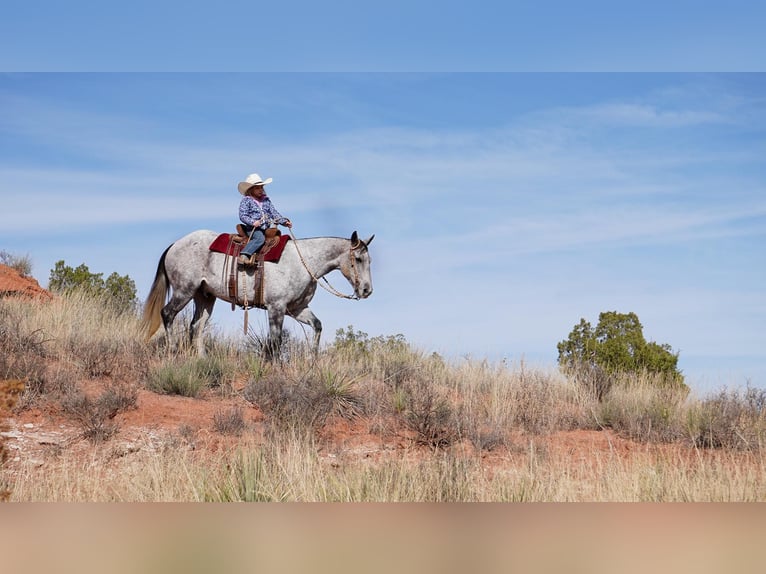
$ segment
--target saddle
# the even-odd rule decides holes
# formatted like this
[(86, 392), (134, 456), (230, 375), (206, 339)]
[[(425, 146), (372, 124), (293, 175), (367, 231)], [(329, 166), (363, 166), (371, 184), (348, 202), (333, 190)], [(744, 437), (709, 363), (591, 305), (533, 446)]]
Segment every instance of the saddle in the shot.
[[(249, 236), (245, 231), (243, 224), (237, 224), (236, 228), (237, 234), (232, 236), (232, 241), (236, 243), (246, 244), (249, 240)], [(271, 239), (278, 238), (281, 236), (281, 231), (277, 228), (267, 228), (264, 232), (266, 242), (261, 249), (262, 252)]]
[[(247, 266), (254, 269), (254, 292), (250, 294), (243, 292), (241, 297), (243, 301), (242, 305), (246, 310), (251, 304), (256, 307), (263, 308), (264, 270), (264, 263), (266, 255), (276, 246), (280, 244), (281, 236), (280, 230), (276, 228), (267, 228), (264, 233), (266, 239), (264, 245), (255, 253), (255, 263)], [(228, 280), (228, 293), (232, 301), (232, 309), (234, 309), (239, 298), (238, 293), (239, 283), (238, 274), (245, 266), (237, 262), (240, 252), (250, 239), (242, 224), (236, 224), (236, 234), (230, 234), (229, 238), (230, 248), (225, 251), (229, 255), (227, 263), (230, 268)], [(253, 295), (252, 301), (248, 295)]]

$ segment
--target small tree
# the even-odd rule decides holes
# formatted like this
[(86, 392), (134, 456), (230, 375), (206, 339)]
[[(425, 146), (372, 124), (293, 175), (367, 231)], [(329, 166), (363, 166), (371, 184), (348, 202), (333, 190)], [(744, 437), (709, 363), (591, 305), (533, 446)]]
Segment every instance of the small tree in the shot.
[(88, 267), (84, 263), (75, 268), (67, 265), (60, 259), (55, 265), (50, 274), (48, 288), (52, 291), (60, 293), (70, 293), (77, 290), (81, 290), (93, 296), (102, 297), (118, 311), (127, 311), (136, 309), (138, 304), (135, 282), (128, 275), (122, 276), (114, 272), (104, 281), (102, 273), (91, 273)]
[(118, 309), (136, 309), (138, 305), (138, 301), (135, 282), (127, 275), (123, 276), (118, 275), (116, 272), (112, 272), (107, 278), (104, 283), (104, 291), (110, 301), (111, 300)]
[(631, 312), (626, 314), (611, 311), (601, 313), (595, 330), (584, 318), (575, 326), (567, 339), (558, 343), (558, 362), (565, 372), (585, 374), (599, 400), (608, 389), (612, 376), (621, 373), (640, 373), (645, 372), (662, 375), (659, 379), (666, 385), (684, 387), (683, 376), (677, 367), (678, 353), (674, 353), (669, 345), (646, 341), (642, 331), (642, 326), (636, 314)]

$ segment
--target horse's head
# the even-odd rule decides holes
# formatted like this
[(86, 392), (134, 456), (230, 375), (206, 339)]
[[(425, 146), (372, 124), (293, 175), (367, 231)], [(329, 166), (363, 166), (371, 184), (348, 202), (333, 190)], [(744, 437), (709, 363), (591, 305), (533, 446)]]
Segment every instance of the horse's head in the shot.
[(363, 299), (369, 297), (373, 291), (371, 273), (371, 259), (368, 247), (374, 237), (374, 234), (366, 240), (360, 240), (355, 230), (350, 239), (351, 246), (350, 253), (350, 269), (342, 271), (354, 288), (355, 294), (358, 298)]

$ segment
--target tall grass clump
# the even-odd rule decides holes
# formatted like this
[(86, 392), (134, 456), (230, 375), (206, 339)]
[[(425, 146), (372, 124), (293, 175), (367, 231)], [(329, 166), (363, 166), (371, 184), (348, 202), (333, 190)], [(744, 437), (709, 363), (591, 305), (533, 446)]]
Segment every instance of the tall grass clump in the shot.
[(285, 328), (282, 333), (278, 356), (275, 354), (269, 343), (269, 336), (267, 332), (263, 332), (250, 327), (247, 332), (246, 342), (244, 348), (247, 353), (254, 356), (263, 357), (270, 356), (272, 362), (282, 364), (288, 364), (295, 361), (299, 362), (314, 354), (308, 341), (297, 337)]
[(74, 291), (56, 297), (50, 301), (10, 298), (0, 300), (0, 336), (9, 349), (15, 349), (5, 359), (5, 368), (16, 371), (19, 377), (28, 379), (26, 404), (42, 396), (63, 391), (79, 378), (96, 378), (105, 377), (122, 381), (139, 379), (144, 373), (151, 354), (141, 334), (138, 316), (103, 306), (98, 298), (88, 297), (84, 292)]
[(460, 438), (461, 434), (458, 407), (453, 400), (453, 387), (448, 375), (449, 369), (445, 361), (437, 354), (427, 355), (411, 347), (402, 335), (372, 337), (349, 326), (346, 330), (337, 330), (335, 341), (327, 352), (332, 365), (342, 365), (348, 376), (364, 382), (360, 389), (360, 399), (363, 403), (365, 413), (382, 418), (393, 418), (412, 434), (416, 443), (437, 448), (447, 446)]
[(202, 357), (179, 355), (156, 363), (149, 368), (146, 378), (146, 387), (150, 390), (161, 394), (178, 395), (189, 397), (198, 397), (205, 389), (224, 388), (229, 384), (234, 371), (234, 363), (225, 356), (217, 355), (209, 355)]
[(0, 299), (0, 347), (2, 351), (0, 355), (0, 380), (17, 379), (25, 381), (25, 393), (38, 395), (45, 390), (48, 379), (46, 370), (50, 352), (49, 340), (41, 329), (32, 327), (23, 323), (24, 315), (22, 304), (33, 305), (38, 304), (33, 302), (24, 303), (11, 299)]
[(204, 500), (213, 502), (248, 501), (270, 502), (279, 501), (354, 502), (409, 501), (467, 501), (491, 498), (487, 493), (490, 488), (481, 470), (480, 461), (463, 459), (442, 451), (437, 452), (433, 457), (419, 462), (409, 462), (403, 459), (388, 461), (384, 464), (362, 464), (353, 462), (331, 465), (318, 454), (315, 440), (307, 435), (284, 433), (274, 437), (267, 444), (254, 448), (243, 448), (227, 458), (226, 464), (218, 464), (219, 472), (209, 474), (204, 489)]
[(732, 390), (724, 389), (712, 396), (705, 398), (689, 411), (689, 427), (692, 440), (698, 447), (761, 451), (766, 444), (766, 389), (753, 388), (749, 385), (743, 390)]
[(469, 439), (478, 448), (489, 450), (510, 444), (511, 435), (521, 433), (533, 436), (545, 435), (560, 430), (594, 427), (589, 415), (593, 400), (578, 387), (557, 373), (540, 369), (531, 369), (522, 361), (516, 365), (494, 364), (484, 361), (467, 360), (447, 368), (445, 382), (451, 389), (451, 393), (458, 408), (462, 436)]
[(79, 424), (82, 430), (82, 436), (93, 442), (100, 442), (111, 438), (117, 431), (119, 426), (113, 421), (118, 412), (137, 408), (137, 389), (120, 386), (110, 386), (95, 399), (79, 391), (72, 392), (65, 396), (61, 403), (63, 412)]
[(350, 325), (346, 330), (340, 329), (336, 332), (336, 338), (329, 350), (329, 354), (335, 362), (343, 364), (348, 368), (353, 368), (383, 382), (391, 388), (398, 388), (403, 382), (414, 379), (423, 369), (427, 361), (423, 354), (412, 348), (406, 341), (403, 335), (369, 337), (367, 333), (355, 330)]
[(406, 383), (402, 388), (403, 392), (403, 402), (401, 408), (401, 415), (406, 427), (413, 432), (416, 443), (437, 448), (448, 447), (461, 437), (461, 417), (446, 391), (444, 387), (433, 380), (425, 379)]
[(511, 393), (510, 400), (514, 407), (512, 424), (532, 435), (545, 435), (558, 430), (589, 429), (593, 426), (588, 414), (592, 406), (592, 397), (586, 394), (553, 371), (529, 368), (522, 360), (517, 366), (509, 371)]
[(599, 425), (613, 429), (622, 435), (635, 440), (646, 442), (672, 442), (685, 439), (689, 437), (686, 420), (688, 390), (684, 387), (663, 385), (656, 374), (644, 372), (618, 375), (609, 392), (594, 409), (594, 415)]
[(265, 374), (258, 369), (259, 378), (251, 378), (244, 389), (243, 396), (246, 400), (260, 408), (269, 418), (271, 424), (282, 431), (289, 430), (312, 433), (318, 430), (332, 417), (338, 417), (351, 419), (364, 414), (364, 404), (357, 388), (358, 382), (353, 376), (346, 373), (343, 366), (336, 364), (331, 368), (323, 360), (312, 363), (297, 361), (278, 369), (274, 369)]

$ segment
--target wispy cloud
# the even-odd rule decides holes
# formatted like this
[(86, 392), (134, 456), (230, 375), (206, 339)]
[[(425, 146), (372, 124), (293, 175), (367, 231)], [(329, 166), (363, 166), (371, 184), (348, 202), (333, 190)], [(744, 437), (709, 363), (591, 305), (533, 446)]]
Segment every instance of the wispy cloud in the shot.
[(726, 123), (730, 120), (721, 113), (703, 110), (683, 109), (679, 110), (669, 109), (663, 109), (655, 105), (627, 103), (608, 103), (575, 109), (562, 110), (562, 115), (573, 121), (581, 121), (604, 127), (636, 127), (659, 128), (676, 128)]
[[(710, 161), (707, 149), (665, 149), (659, 157), (655, 147), (643, 149), (635, 138), (625, 152), (588, 137), (590, 127), (606, 123), (664, 128), (722, 122), (719, 113), (689, 110), (663, 111), (647, 105), (615, 104), (558, 110), (531, 120), (485, 130), (424, 130), (401, 128), (358, 130), (287, 143), (251, 142), (249, 134), (233, 134), (222, 144), (156, 136), (156, 128), (146, 135), (148, 120), (137, 126), (133, 120), (21, 101), (27, 119), (5, 119), (5, 127), (18, 136), (68, 148), (66, 152), (79, 154), (84, 167), (59, 167), (51, 174), (40, 164), (24, 168), (0, 165), (0, 184), (3, 194), (13, 198), (1, 218), (6, 229), (20, 228), (46, 208), (66, 215), (66, 227), (89, 223), (88, 211), (104, 222), (124, 223), (161, 219), (182, 219), (199, 212), (218, 217), (232, 211), (228, 194), (235, 184), (232, 176), (257, 163), (269, 166), (292, 186), (290, 200), (293, 212), (309, 212), (329, 203), (338, 207), (395, 208), (403, 219), (419, 221), (427, 204), (435, 227), (451, 220), (459, 209), (473, 210), (473, 226), (492, 230), (525, 249), (553, 249), (602, 241), (651, 239), (727, 223), (743, 213), (762, 214), (763, 205), (753, 192), (711, 215), (705, 206), (674, 202), (689, 187), (709, 188), (709, 183), (683, 168)], [(43, 180), (55, 179), (55, 192), (46, 192)], [(729, 186), (738, 177), (728, 175)]]

